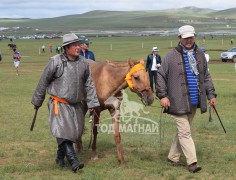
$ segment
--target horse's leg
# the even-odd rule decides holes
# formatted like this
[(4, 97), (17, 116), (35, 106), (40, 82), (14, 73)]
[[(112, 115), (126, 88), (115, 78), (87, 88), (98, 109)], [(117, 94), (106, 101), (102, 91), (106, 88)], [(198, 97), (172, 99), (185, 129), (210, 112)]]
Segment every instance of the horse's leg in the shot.
[(97, 112), (94, 114), (94, 121), (93, 130), (93, 134), (92, 149), (92, 155), (91, 159), (95, 160), (98, 159), (97, 150), (96, 141), (97, 143), (97, 137), (99, 125), (99, 122), (100, 112), (95, 111)]
[(114, 130), (114, 139), (116, 144), (117, 150), (117, 155), (118, 161), (120, 164), (124, 164), (125, 162), (122, 151), (121, 142), (121, 138), (119, 130), (119, 122), (120, 110), (110, 109), (112, 110), (109, 110), (110, 113), (113, 118)]
[(82, 152), (83, 150), (82, 139), (82, 135), (76, 142), (75, 144), (76, 148), (77, 153), (78, 152)]
[(120, 107), (123, 97), (123, 95), (121, 91), (120, 93), (115, 96), (115, 97), (113, 96), (107, 99), (104, 103), (109, 111), (112, 117), (114, 128), (114, 137), (117, 149), (117, 157), (120, 164), (124, 164), (125, 162), (122, 151), (121, 144), (121, 138), (119, 130), (119, 125), (120, 111)]

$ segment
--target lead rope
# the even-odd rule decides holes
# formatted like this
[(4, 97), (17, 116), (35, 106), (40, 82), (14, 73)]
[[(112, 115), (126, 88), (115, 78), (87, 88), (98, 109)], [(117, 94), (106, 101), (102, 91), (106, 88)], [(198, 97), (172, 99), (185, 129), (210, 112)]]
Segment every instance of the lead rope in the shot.
[(160, 123), (159, 127), (160, 135), (160, 146), (162, 149), (162, 144), (163, 144), (162, 140), (164, 139), (164, 129), (162, 129), (162, 116), (164, 107), (161, 108), (160, 119)]

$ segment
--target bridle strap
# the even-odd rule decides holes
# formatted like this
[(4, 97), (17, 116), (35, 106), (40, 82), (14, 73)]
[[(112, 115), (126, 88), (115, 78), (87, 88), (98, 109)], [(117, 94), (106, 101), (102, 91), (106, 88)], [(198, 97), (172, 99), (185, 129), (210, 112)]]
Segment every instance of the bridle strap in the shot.
[(144, 101), (144, 97), (143, 92), (145, 91), (149, 91), (147, 90), (151, 89), (150, 85), (149, 87), (147, 87), (141, 90), (138, 90), (135, 86), (134, 89), (141, 97), (141, 101), (146, 107), (147, 103)]

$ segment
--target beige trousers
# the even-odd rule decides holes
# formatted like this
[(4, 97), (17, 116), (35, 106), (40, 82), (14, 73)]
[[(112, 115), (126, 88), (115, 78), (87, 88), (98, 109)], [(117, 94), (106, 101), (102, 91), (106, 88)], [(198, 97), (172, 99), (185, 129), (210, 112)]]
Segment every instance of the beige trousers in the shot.
[(187, 162), (188, 165), (193, 164), (191, 163), (197, 162), (196, 152), (195, 145), (192, 138), (191, 133), (191, 131), (190, 127), (197, 108), (194, 105), (192, 108), (192, 114), (178, 116), (174, 115), (172, 115), (172, 117), (175, 121), (177, 126), (177, 133), (173, 140), (169, 153), (168, 158), (173, 161), (176, 162), (178, 162), (180, 158), (181, 152), (183, 152), (186, 158)]

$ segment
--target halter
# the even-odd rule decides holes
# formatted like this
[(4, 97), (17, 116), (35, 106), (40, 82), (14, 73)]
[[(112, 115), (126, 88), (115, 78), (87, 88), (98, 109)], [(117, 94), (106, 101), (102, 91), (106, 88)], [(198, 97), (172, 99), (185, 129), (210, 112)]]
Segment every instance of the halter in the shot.
[(143, 92), (148, 90), (152, 87), (149, 86), (149, 87), (142, 88), (144, 89), (138, 90), (135, 86), (135, 85), (132, 81), (132, 77), (133, 73), (137, 72), (141, 70), (145, 70), (144, 66), (140, 63), (135, 65), (134, 65), (127, 74), (125, 79), (128, 84), (128, 85), (130, 89), (135, 91), (141, 96), (141, 100), (144, 105), (146, 105), (145, 101), (143, 100), (144, 98)]

